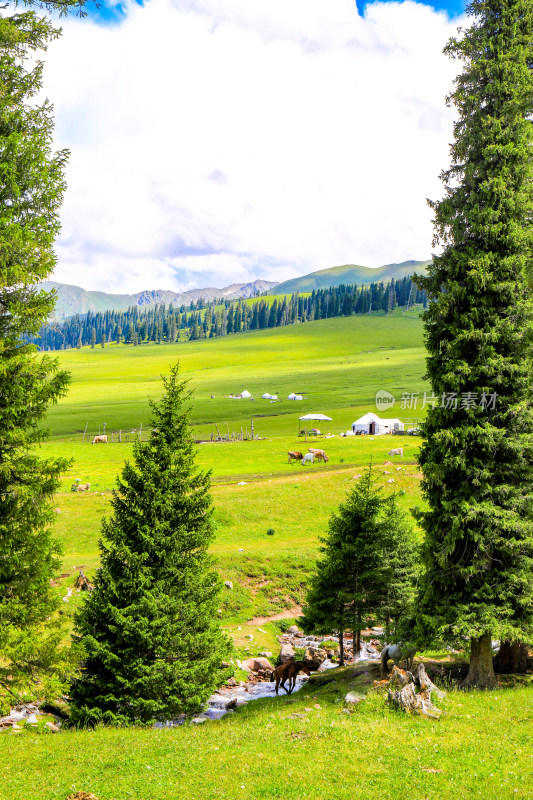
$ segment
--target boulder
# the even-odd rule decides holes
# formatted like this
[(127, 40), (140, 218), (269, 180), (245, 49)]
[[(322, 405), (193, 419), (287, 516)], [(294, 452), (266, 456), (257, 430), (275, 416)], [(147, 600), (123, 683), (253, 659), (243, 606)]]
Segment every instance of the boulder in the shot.
[(256, 657), (246, 660), (248, 661), (243, 662), (243, 666), (246, 670), (256, 672), (260, 670), (266, 670), (273, 671), (273, 668), (267, 658), (263, 657)]
[(204, 717), (195, 717), (197, 718), (193, 718), (191, 721), (192, 724), (202, 724), (206, 722), (208, 718)]
[(299, 630), (297, 626), (295, 625), (291, 625), (287, 630), (287, 632), (293, 635), (295, 635), (299, 633)]
[(312, 660), (319, 661), (320, 664), (327, 658), (327, 650), (311, 646), (308, 646), (305, 651), (304, 657), (304, 661), (308, 660)]
[(274, 655), (273, 654), (271, 651), (266, 650), (259, 652), (259, 656), (261, 656), (269, 659), (270, 658)]
[(49, 732), (54, 733), (58, 733), (60, 732), (60, 728), (58, 726), (51, 722), (45, 722), (45, 727)]
[(354, 692), (349, 692), (344, 698), (346, 703), (350, 705), (355, 705), (362, 701), (364, 698), (360, 695), (359, 695)]
[(290, 661), (295, 659), (295, 651), (293, 646), (289, 643), (284, 643), (281, 648), (279, 657), (282, 664), (284, 664)]

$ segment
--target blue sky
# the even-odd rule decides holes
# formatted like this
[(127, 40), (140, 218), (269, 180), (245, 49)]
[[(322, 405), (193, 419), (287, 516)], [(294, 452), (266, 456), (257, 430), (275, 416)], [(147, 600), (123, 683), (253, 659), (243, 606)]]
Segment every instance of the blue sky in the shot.
[[(466, 4), (464, 0), (433, 0), (424, 4), (429, 5), (438, 10), (445, 10), (452, 16), (460, 15), (464, 10)], [(360, 14), (364, 13), (364, 7), (369, 4), (364, 0), (357, 0), (357, 7)], [(380, 0), (383, 2), (397, 2), (397, 0)]]
[[(63, 36), (48, 49), (43, 83), (56, 112), (56, 146), (71, 150), (54, 279), (96, 290), (131, 292), (161, 288), (183, 290), (204, 285), (219, 286), (261, 278), (279, 281), (348, 262), (374, 267), (389, 263), (430, 257), (433, 223), (426, 199), (442, 196), (439, 173), (448, 166), (449, 144), (453, 135), (453, 112), (444, 104), (459, 66), (443, 55), (443, 47), (464, 20), (439, 12), (444, 3), (372, 2), (358, 15), (354, 0), (145, 0), (122, 0), (122, 6), (111, 6), (85, 19), (62, 19)], [(461, 11), (460, 4), (447, 0), (446, 11)]]
[[(119, 23), (125, 19), (125, 6), (120, 3), (113, 3), (112, 0), (108, 0), (100, 3), (100, 8), (96, 9), (93, 5), (88, 5), (86, 9), (90, 17), (98, 20), (104, 24), (114, 24)], [(464, 12), (467, 0), (433, 0), (425, 2), (422, 0), (414, 0), (414, 2), (420, 2), (433, 8), (438, 11), (446, 10), (451, 17), (457, 17)], [(357, 9), (360, 15), (364, 15), (366, 6), (372, 4), (364, 0), (355, 0)], [(141, 6), (145, 5), (145, 0), (134, 0), (135, 3)], [(380, 2), (389, 3), (393, 2), (396, 3), (400, 0), (380, 0)]]
[[(100, 9), (96, 9), (93, 7), (87, 7), (88, 13), (92, 16), (100, 17), (103, 20), (110, 22), (117, 22), (125, 17), (123, 6), (119, 3), (115, 4), (109, 2), (101, 4)], [(446, 10), (451, 17), (459, 15), (464, 11), (467, 0), (428, 0), (424, 3), (439, 11)], [(359, 14), (363, 16), (366, 6), (370, 4), (365, 0), (356, 0), (356, 4)], [(398, 2), (398, 0), (380, 0), (380, 2)], [(140, 5), (144, 5), (143, 0), (134, 0)], [(422, 0), (415, 0), (415, 2), (422, 2)]]

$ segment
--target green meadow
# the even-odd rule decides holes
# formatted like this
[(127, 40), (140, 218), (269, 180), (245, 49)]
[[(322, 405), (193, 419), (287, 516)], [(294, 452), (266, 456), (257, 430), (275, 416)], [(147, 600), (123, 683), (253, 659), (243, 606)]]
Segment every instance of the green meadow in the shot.
[[(126, 346), (65, 351), (59, 354), (61, 365), (73, 374), (69, 393), (48, 415), (51, 437), (43, 446), (43, 453), (73, 459), (55, 499), (56, 533), (64, 548), (63, 570), (58, 589), (63, 595), (81, 568), (91, 577), (98, 565), (101, 518), (110, 512), (111, 492), (124, 461), (132, 457), (132, 430), (148, 429), (149, 399), (161, 396), (161, 377), (177, 359), (194, 392), (192, 417), (197, 438), (209, 440), (212, 433), (254, 428), (259, 440), (199, 443), (196, 462), (211, 473), (216, 536), (212, 549), (222, 579), (233, 581), (233, 590), (223, 590), (219, 616), (240, 658), (278, 647), (276, 616), (298, 617), (329, 517), (370, 462), (383, 493), (397, 492), (405, 510), (422, 505), (417, 457), (418, 437), (339, 437), (363, 413), (375, 410), (375, 391), (385, 388), (399, 398), (401, 393), (426, 391), (421, 321), (414, 314), (335, 319), (178, 345)], [(115, 729), (47, 734), (43, 728), (0, 737), (0, 800), (65, 800), (71, 792), (93, 792), (99, 800), (292, 799), (332, 794), (341, 800), (365, 799), (370, 795), (397, 800), (409, 796), (431, 800), (478, 797), (484, 800), (533, 797), (533, 769), (530, 744), (532, 690), (529, 683), (487, 694), (449, 692), (442, 704), (444, 714), (438, 722), (401, 715), (387, 708), (381, 695), (373, 690), (352, 711), (343, 703), (346, 691), (359, 688), (349, 669), (333, 671), (328, 684), (317, 676), (295, 697), (257, 700), (216, 722), (171, 729)], [(304, 440), (298, 436), (299, 415), (321, 412), (333, 418), (321, 431), (333, 437)], [(315, 445), (327, 450), (329, 463), (306, 466), (287, 463), (287, 451)], [(89, 442), (106, 424), (106, 432), (122, 430), (124, 441), (94, 446)], [(409, 419), (422, 415), (421, 409), (401, 409), (398, 403), (388, 415)], [(385, 465), (390, 447), (404, 445), (404, 458)], [(61, 611), (69, 617), (84, 597), (75, 593)], [(75, 479), (92, 484), (89, 493), (70, 492)], [(256, 400), (230, 399), (246, 387)], [(263, 392), (279, 394), (280, 402), (261, 401)], [(301, 403), (285, 400), (292, 390), (305, 396)]]
[[(361, 414), (375, 409), (375, 392), (383, 387), (400, 398), (402, 390), (423, 392), (424, 355), (421, 323), (419, 317), (400, 314), (386, 318), (379, 316), (340, 318), (177, 345), (123, 346), (65, 351), (59, 354), (61, 365), (73, 375), (69, 393), (48, 415), (51, 439), (43, 445), (44, 453), (73, 459), (57, 497), (57, 533), (64, 547), (63, 586), (72, 585), (79, 568), (91, 573), (97, 566), (101, 517), (110, 513), (111, 490), (124, 461), (132, 456), (132, 441), (142, 424), (146, 437), (149, 425), (149, 399), (161, 396), (161, 376), (179, 359), (182, 374), (190, 380), (193, 424), (197, 439), (208, 438), (196, 448), (199, 467), (211, 471), (216, 539), (212, 549), (224, 579), (234, 581), (235, 591), (225, 595), (221, 604), (223, 621), (233, 627), (250, 617), (266, 615), (297, 607), (304, 599), (308, 577), (316, 560), (320, 536), (325, 533), (329, 518), (362, 471), (372, 460), (376, 478), (385, 492), (402, 491), (401, 501), (407, 508), (420, 503), (416, 457), (419, 439), (407, 435), (391, 443), (392, 436), (340, 437)], [(298, 437), (299, 417), (310, 412), (325, 413), (333, 421), (319, 426), (326, 437)], [(309, 446), (325, 447), (330, 462), (303, 467), (298, 463), (288, 463), (288, 450), (306, 451)], [(211, 434), (250, 431), (253, 418), (256, 440), (211, 442)], [(91, 445), (93, 434), (105, 429), (108, 433), (121, 431), (121, 444), (116, 437), (106, 445)], [(392, 467), (384, 467), (390, 447), (399, 443), (405, 447), (404, 458)], [(76, 478), (92, 487), (86, 494), (69, 491)], [(246, 388), (253, 393), (254, 401), (229, 398)], [(260, 398), (264, 392), (279, 394), (280, 401), (273, 403)], [(396, 406), (393, 413), (406, 419), (417, 415), (416, 409), (404, 413)], [(286, 400), (291, 390), (303, 394), (304, 401)], [(68, 610), (74, 609), (80, 598), (75, 598)]]
[[(157, 398), (161, 392), (160, 375), (168, 372), (169, 366), (179, 360), (184, 375), (190, 379), (194, 395), (193, 419), (200, 435), (212, 434), (217, 423), (223, 433), (227, 421), (231, 431), (249, 428), (251, 417), (257, 418), (256, 433), (267, 436), (295, 433), (298, 429), (298, 416), (317, 411), (333, 417), (332, 431), (346, 430), (359, 414), (374, 409), (375, 392), (382, 388), (398, 394), (423, 390), (424, 357), (421, 322), (418, 316), (398, 314), (387, 318), (377, 315), (340, 318), (185, 343), (142, 346), (123, 345), (64, 351), (59, 354), (61, 364), (73, 374), (73, 382), (67, 397), (50, 411), (48, 421), (53, 437), (72, 438), (86, 430), (91, 433), (104, 429), (126, 431), (148, 425), (148, 398)], [(242, 401), (229, 398), (246, 389), (256, 398), (252, 401)], [(266, 392), (280, 396), (280, 402), (274, 404), (260, 397)], [(286, 396), (292, 391), (305, 397), (301, 402), (288, 401)]]

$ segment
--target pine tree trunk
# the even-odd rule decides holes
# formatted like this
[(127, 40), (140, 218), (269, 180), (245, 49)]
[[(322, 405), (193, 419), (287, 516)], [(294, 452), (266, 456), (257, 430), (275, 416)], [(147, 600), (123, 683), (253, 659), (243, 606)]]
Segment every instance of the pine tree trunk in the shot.
[(339, 634), (339, 642), (340, 646), (339, 655), (339, 666), (344, 666), (344, 631), (341, 627)]
[(494, 671), (491, 642), (491, 638), (490, 634), (486, 634), (478, 638), (471, 638), (471, 652), (469, 670), (468, 675), (462, 683), (460, 688), (470, 688), (491, 689), (496, 688), (496, 680)]
[(528, 653), (526, 644), (504, 641), (501, 644), (500, 649), (493, 662), (495, 672), (499, 674), (521, 673), (525, 673), (527, 668)]

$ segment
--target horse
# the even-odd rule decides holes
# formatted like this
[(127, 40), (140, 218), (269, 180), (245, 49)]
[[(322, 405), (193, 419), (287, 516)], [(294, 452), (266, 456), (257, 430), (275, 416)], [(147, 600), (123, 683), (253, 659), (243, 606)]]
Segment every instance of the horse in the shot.
[(393, 661), (397, 667), (401, 661), (406, 659), (406, 667), (408, 671), (412, 670), (414, 656), (416, 652), (416, 648), (412, 645), (399, 643), (400, 644), (393, 644), (385, 645), (381, 653), (381, 677), (384, 678), (388, 672), (387, 666), (389, 659)]
[[(280, 665), (273, 670), (270, 677), (271, 681), (275, 681), (275, 685), (276, 695), (278, 695), (278, 689), (280, 685), (285, 690), (287, 694), (291, 694), (294, 688), (297, 674), (302, 671), (306, 673), (309, 677), (311, 673), (310, 667), (302, 661), (291, 661)], [(289, 682), (289, 688), (285, 688), (285, 682), (288, 678)]]

